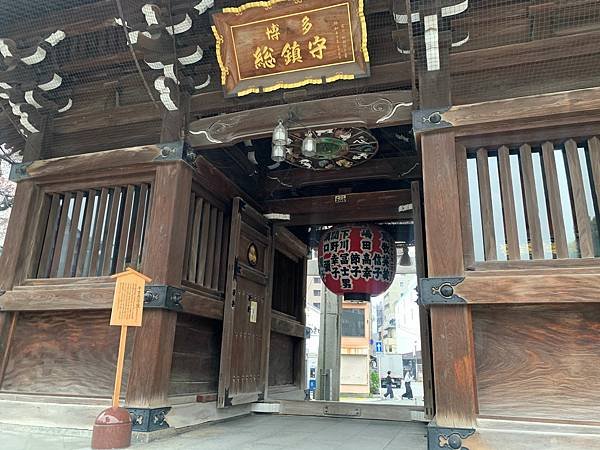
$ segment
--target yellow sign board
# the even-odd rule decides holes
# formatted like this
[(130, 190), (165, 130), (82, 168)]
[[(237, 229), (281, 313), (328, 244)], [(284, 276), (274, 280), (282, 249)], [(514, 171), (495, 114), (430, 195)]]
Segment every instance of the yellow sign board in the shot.
[(145, 283), (152, 279), (128, 267), (124, 272), (113, 275), (112, 278), (116, 278), (116, 284), (110, 321), (110, 325), (121, 326), (121, 330), (117, 360), (117, 366), (113, 396), (113, 407), (117, 408), (119, 404), (121, 386), (128, 326), (142, 326), (142, 317), (144, 297)]
[(151, 281), (148, 277), (128, 267), (125, 272), (113, 275), (112, 277), (117, 279), (116, 284), (110, 321), (110, 325), (125, 326), (141, 326), (142, 322), (142, 318), (144, 295), (145, 283)]

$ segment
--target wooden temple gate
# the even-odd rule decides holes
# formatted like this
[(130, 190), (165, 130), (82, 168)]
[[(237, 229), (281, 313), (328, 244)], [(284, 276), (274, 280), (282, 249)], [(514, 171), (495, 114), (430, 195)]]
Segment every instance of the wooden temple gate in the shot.
[(421, 279), (421, 302), (430, 309), (436, 415), (429, 432), (430, 445), (449, 443), (471, 449), (504, 448), (594, 448), (598, 398), (597, 372), (599, 335), (598, 294), (595, 287), (600, 276), (598, 235), (592, 233), (590, 217), (597, 211), (600, 188), (600, 153), (597, 124), (590, 123), (598, 96), (596, 90), (549, 95), (542, 99), (534, 97), (416, 112), (414, 121), (423, 154), (424, 207), (428, 278)]
[[(87, 32), (97, 32), (122, 53), (77, 59), (77, 51), (65, 51), (60, 66), (76, 87), (72, 112), (37, 110), (29, 117), (44, 116), (23, 146), (23, 163), (14, 165), (12, 177), (17, 183), (15, 203), (0, 261), (0, 399), (75, 402), (88, 426), (111, 393), (119, 331), (108, 326), (114, 286), (111, 275), (130, 265), (150, 277), (142, 326), (131, 333), (126, 354), (123, 403), (134, 416), (134, 430), (147, 432), (250, 412), (252, 403), (269, 400), (271, 394), (304, 391), (305, 315), (304, 308), (309, 225), (414, 220), (418, 252), (426, 413), (429, 449), (591, 449), (600, 442), (600, 343), (598, 218), (600, 214), (600, 87), (575, 89), (568, 72), (559, 72), (544, 95), (532, 95), (518, 72), (484, 93), (507, 69), (533, 64), (541, 74), (554, 71), (567, 48), (583, 61), (597, 61), (599, 35), (587, 22), (573, 31), (569, 20), (544, 22), (544, 11), (564, 10), (567, 18), (598, 2), (507, 3), (513, 28), (491, 23), (506, 10), (487, 0), (467, 18), (448, 18), (469, 2), (458, 2), (450, 12), (441, 1), (395, 2), (392, 18), (389, 2), (376, 0), (365, 5), (373, 55), (369, 63), (361, 43), (361, 80), (349, 78), (329, 85), (225, 99), (220, 85), (199, 93), (171, 83), (174, 97), (150, 102), (131, 58), (149, 48), (124, 42), (109, 1), (71, 6), (79, 14), (54, 14), (44, 30), (53, 33), (64, 24), (73, 49), (85, 48)], [(300, 167), (260, 165), (255, 158), (272, 150), (268, 139), (279, 119), (307, 129), (339, 127), (372, 131), (381, 143), (380, 156), (351, 169), (314, 172)], [(424, 34), (397, 33), (412, 17), (410, 3), (429, 15), (429, 33), (440, 22), (438, 57), (438, 68), (429, 69)], [(474, 34), (472, 49), (454, 52), (451, 26), (481, 28), (482, 23), (510, 41), (489, 41)], [(0, 117), (2, 130), (13, 145), (22, 145), (22, 134), (8, 111)], [(193, 35), (175, 43), (161, 18), (163, 48), (189, 50)], [(117, 81), (102, 79), (101, 60), (113, 71), (130, 70)], [(75, 418), (58, 416), (39, 420), (70, 428)], [(205, 9), (194, 17), (196, 29), (209, 29)], [(267, 213), (291, 216), (277, 225), (264, 218)], [(202, 46), (215, 50), (213, 36), (201, 36)], [(580, 81), (582, 86), (597, 86), (596, 74)], [(189, 12), (189, 2), (173, 1), (178, 11)], [(449, 87), (475, 81), (453, 94)], [(24, 32), (13, 25), (11, 35), (18, 39)], [(520, 41), (520, 30), (527, 30), (527, 41)], [(412, 204), (412, 212), (397, 208)], [(81, 75), (82, 66), (94, 75)]]

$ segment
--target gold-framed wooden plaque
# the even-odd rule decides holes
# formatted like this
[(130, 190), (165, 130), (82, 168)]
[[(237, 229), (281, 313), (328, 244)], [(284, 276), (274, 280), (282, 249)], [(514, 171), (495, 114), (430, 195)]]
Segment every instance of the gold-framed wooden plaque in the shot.
[(274, 91), (283, 88), (294, 88), (309, 84), (316, 84), (370, 76), (367, 37), (363, 0), (272, 0), (247, 3), (239, 7), (226, 8), (212, 14), (212, 28), (216, 41), (216, 53), (221, 72), (221, 82), (227, 97)]

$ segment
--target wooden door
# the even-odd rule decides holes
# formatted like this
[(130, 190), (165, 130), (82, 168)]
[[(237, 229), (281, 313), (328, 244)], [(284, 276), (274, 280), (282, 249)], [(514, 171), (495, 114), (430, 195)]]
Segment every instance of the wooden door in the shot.
[(260, 214), (249, 206), (240, 197), (233, 200), (225, 293), (225, 298), (218, 398), (218, 407), (224, 407), (264, 400), (267, 381), (268, 347), (270, 334), (271, 314), (271, 272), (273, 256), (272, 234), (269, 222)]

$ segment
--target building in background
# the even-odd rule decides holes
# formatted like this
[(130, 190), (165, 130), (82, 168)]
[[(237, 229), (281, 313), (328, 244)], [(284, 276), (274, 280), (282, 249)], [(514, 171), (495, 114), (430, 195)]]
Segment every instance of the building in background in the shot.
[(369, 394), (370, 390), (369, 380), (370, 366), (371, 308), (371, 302), (344, 302), (342, 304), (341, 330), (342, 334), (341, 340), (340, 383), (340, 392), (344, 394)]
[(309, 259), (307, 263), (307, 276), (306, 299), (306, 304), (313, 306), (317, 309), (320, 309), (324, 294), (324, 289), (326, 289), (320, 277), (318, 269), (318, 261), (315, 257), (314, 259)]

